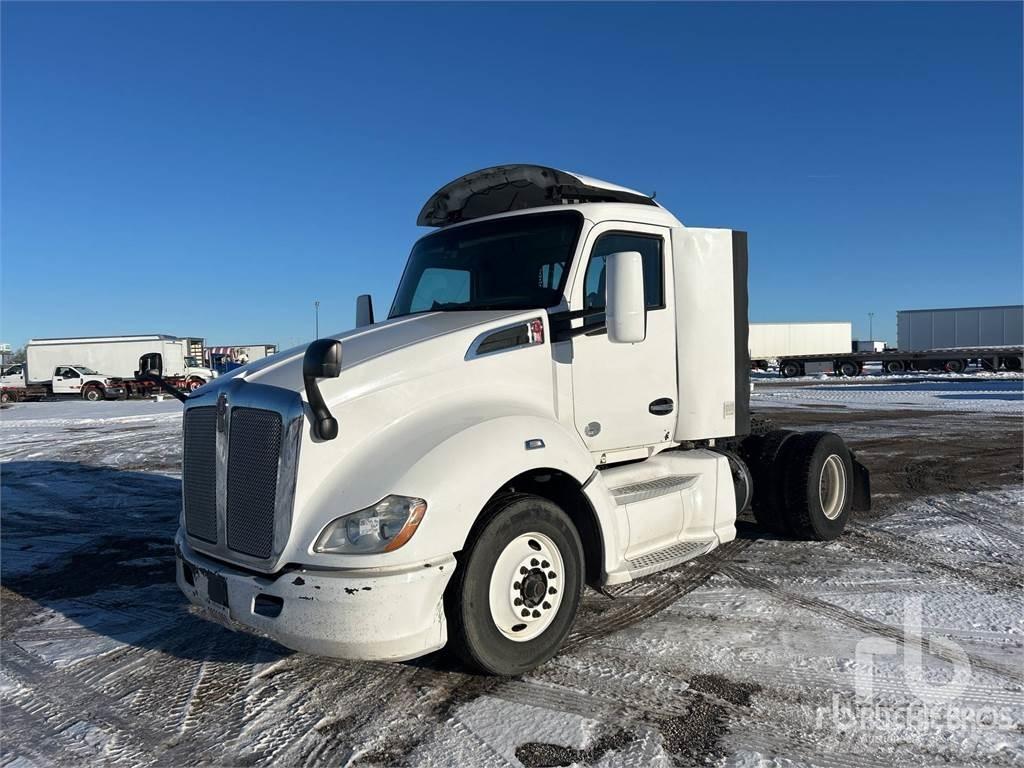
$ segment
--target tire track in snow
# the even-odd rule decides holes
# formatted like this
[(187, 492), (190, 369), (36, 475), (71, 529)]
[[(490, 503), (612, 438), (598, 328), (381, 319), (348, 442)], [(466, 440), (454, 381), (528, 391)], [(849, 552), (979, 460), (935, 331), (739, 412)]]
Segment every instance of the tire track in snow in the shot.
[[(864, 632), (882, 636), (895, 642), (902, 647), (909, 640), (914, 642), (920, 647), (922, 652), (951, 663), (959, 662), (959, 657), (941, 645), (932, 645), (919, 636), (908, 632), (903, 628), (898, 628), (876, 621), (821, 600), (787, 590), (774, 583), (734, 564), (723, 567), (723, 572), (746, 586), (762, 591), (782, 601)], [(971, 663), (978, 668), (1017, 683), (1024, 679), (1020, 670), (1014, 669), (965, 650), (965, 654)]]
[[(727, 563), (754, 543), (754, 539), (734, 539), (704, 556), (650, 576), (644, 584), (648, 587), (653, 580), (656, 585), (651, 592), (636, 597), (630, 596), (626, 605), (621, 608), (615, 605), (615, 600), (597, 617), (579, 617), (562, 647), (562, 652), (570, 651), (584, 643), (601, 638), (620, 630), (631, 626), (662, 611), (680, 597), (702, 586)], [(664, 583), (656, 584), (660, 580)]]

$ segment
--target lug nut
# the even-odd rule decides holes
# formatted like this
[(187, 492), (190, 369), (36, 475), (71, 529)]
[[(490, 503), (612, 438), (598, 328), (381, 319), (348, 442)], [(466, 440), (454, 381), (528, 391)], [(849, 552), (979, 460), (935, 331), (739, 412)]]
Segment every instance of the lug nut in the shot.
[(522, 617), (529, 617), (530, 615), (530, 611), (524, 608), (521, 612)]
[(554, 579), (557, 577), (556, 576), (555, 572), (551, 571), (549, 571), (547, 575), (549, 579)]
[(548, 594), (553, 595), (557, 593), (557, 591), (555, 587), (549, 587)]
[(515, 598), (514, 601), (514, 606), (518, 606), (522, 605), (522, 600), (519, 598)]
[(526, 575), (528, 572), (527, 568), (525, 566), (520, 568), (520, 574), (522, 575)]
[(531, 565), (535, 567), (538, 566), (539, 562), (536, 558), (532, 558), (534, 559), (531, 559)]
[(517, 590), (518, 590), (522, 587), (521, 586), (520, 582), (516, 581), (515, 583), (514, 581), (513, 588)]
[(540, 613), (539, 611), (535, 610), (532, 613), (533, 618), (539, 618), (541, 614)]
[(551, 604), (549, 602), (545, 601), (542, 606), (545, 609), (549, 609), (551, 608)]
[(549, 565), (548, 561), (544, 560), (546, 561), (542, 561), (541, 566), (541, 567), (546, 569), (547, 567), (548, 569)]

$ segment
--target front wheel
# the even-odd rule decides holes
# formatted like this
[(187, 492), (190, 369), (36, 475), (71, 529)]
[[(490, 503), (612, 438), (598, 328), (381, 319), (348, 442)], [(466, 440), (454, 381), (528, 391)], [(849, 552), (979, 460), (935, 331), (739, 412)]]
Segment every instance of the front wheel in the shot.
[(83, 398), (91, 402), (96, 402), (104, 400), (104, 393), (101, 388), (93, 386), (84, 390), (83, 394)]
[(192, 392), (196, 390), (205, 385), (205, 380), (201, 378), (190, 378), (186, 383), (186, 391)]
[(555, 655), (572, 626), (579, 604), (583, 583), (583, 553), (579, 535), (570, 519), (558, 506), (540, 497), (522, 494), (501, 499), (485, 512), (486, 520), (459, 557), (459, 566), (445, 597), (452, 648), (465, 662), (489, 674), (514, 675), (530, 671)]

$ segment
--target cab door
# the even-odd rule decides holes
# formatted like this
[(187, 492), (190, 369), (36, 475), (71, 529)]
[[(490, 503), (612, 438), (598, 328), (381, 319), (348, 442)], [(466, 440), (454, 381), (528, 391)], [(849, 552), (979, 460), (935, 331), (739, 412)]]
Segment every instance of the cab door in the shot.
[(81, 392), (82, 382), (81, 376), (78, 371), (73, 368), (66, 366), (56, 367), (52, 382), (52, 389), (55, 394), (77, 394)]
[(623, 222), (603, 222), (590, 230), (574, 277), (572, 307), (600, 311), (605, 305), (605, 271), (607, 255), (622, 251), (639, 251), (643, 259), (646, 314), (646, 333), (644, 341), (633, 344), (612, 344), (603, 328), (604, 314), (586, 318), (583, 324), (595, 330), (572, 338), (572, 387), (575, 428), (598, 461), (614, 462), (616, 458), (611, 452), (668, 442), (673, 434), (678, 405), (676, 399), (676, 362), (672, 282), (671, 240), (669, 228)]

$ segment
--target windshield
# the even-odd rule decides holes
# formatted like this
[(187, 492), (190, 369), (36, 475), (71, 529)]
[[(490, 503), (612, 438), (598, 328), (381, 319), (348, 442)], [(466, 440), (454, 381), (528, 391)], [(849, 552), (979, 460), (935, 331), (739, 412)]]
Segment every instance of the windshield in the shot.
[(100, 375), (99, 372), (87, 367), (79, 365), (74, 365), (75, 369), (82, 373), (86, 375)]
[(200, 362), (198, 358), (189, 356), (190, 357), (185, 357), (185, 366), (189, 368), (195, 368), (202, 367)]
[(391, 318), (427, 311), (457, 311), (495, 309), (527, 309), (557, 306), (562, 300), (564, 286), (582, 224), (582, 215), (577, 211), (559, 211), (511, 217), (469, 224), (437, 232), (422, 239), (415, 245), (400, 283), (390, 314)]

